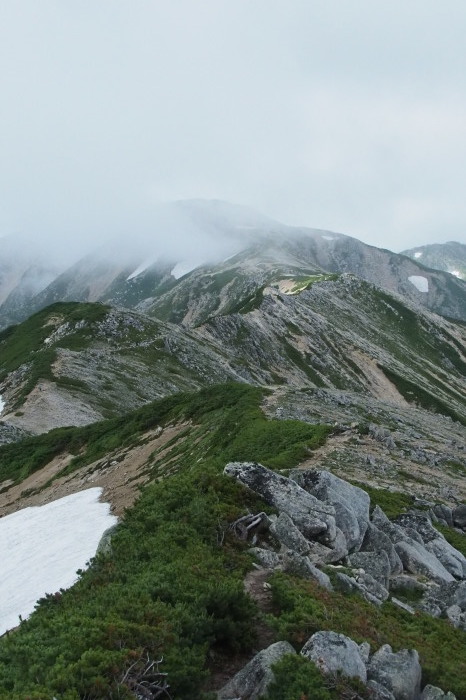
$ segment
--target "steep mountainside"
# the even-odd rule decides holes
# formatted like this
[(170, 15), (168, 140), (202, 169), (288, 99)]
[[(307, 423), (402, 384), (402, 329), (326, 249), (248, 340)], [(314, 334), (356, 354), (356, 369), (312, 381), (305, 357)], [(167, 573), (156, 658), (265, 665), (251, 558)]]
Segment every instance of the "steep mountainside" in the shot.
[(442, 270), (448, 272), (458, 278), (466, 281), (466, 245), (461, 243), (452, 241), (444, 244), (434, 244), (421, 246), (403, 251), (402, 254), (407, 256), (421, 263), (427, 267)]
[[(136, 247), (119, 263), (113, 254), (87, 257), (22, 297), (21, 281), (4, 282), (4, 298), (19, 317), (33, 307), (36, 313), (0, 332), (0, 549), (5, 565), (0, 606), (0, 681), (0, 700), (161, 700), (229, 700), (318, 698), (322, 700), (466, 700), (466, 283), (445, 272), (432, 270), (413, 259), (374, 248), (339, 234), (287, 227), (221, 203), (178, 203), (165, 224), (170, 233), (190, 221), (191, 231), (231, 234), (232, 251), (212, 253), (209, 264), (183, 266)], [(36, 531), (32, 555), (14, 522), (40, 522), (28, 508), (66, 507), (69, 497), (92, 487), (119, 521), (103, 535), (94, 558), (67, 591), (55, 580), (26, 621), (41, 588), (20, 608), (18, 592), (26, 589), (13, 564), (20, 559), (30, 583), (41, 582), (41, 571), (58, 561), (69, 582), (76, 571), (55, 547), (63, 532), (50, 518), (47, 537)], [(77, 516), (66, 520), (75, 542), (84, 531)]]
[[(182, 321), (190, 325), (204, 321), (209, 314), (229, 311), (240, 300), (270, 281), (276, 273), (297, 275), (350, 273), (390, 291), (400, 294), (415, 303), (444, 316), (466, 321), (466, 284), (461, 280), (438, 270), (427, 269), (421, 261), (370, 246), (348, 236), (320, 230), (286, 226), (243, 208), (220, 202), (178, 202), (166, 208), (163, 216), (154, 217), (154, 237), (134, 238), (130, 244), (116, 241), (88, 255), (52, 279), (41, 273), (35, 287), (19, 276), (10, 285), (11, 298), (0, 301), (0, 328), (24, 318), (56, 301), (103, 302), (141, 310), (164, 320)], [(187, 242), (177, 250), (172, 241), (180, 238)], [(182, 273), (198, 268), (186, 275)]]
[[(358, 392), (366, 396), (391, 400), (395, 405), (417, 405), (466, 422), (465, 327), (434, 315), (351, 275), (281, 275), (275, 270), (271, 283), (262, 285), (251, 295), (243, 285), (249, 278), (232, 280), (238, 295), (231, 298), (219, 287), (208, 298), (217, 300), (217, 308), (224, 302), (223, 312), (192, 328), (165, 321), (156, 320), (140, 313), (94, 304), (55, 304), (0, 335), (0, 391), (5, 401), (3, 434), (11, 434), (12, 427), (38, 432), (64, 425), (81, 425), (124, 412), (157, 397), (231, 379), (261, 386), (282, 385)], [(271, 276), (270, 267), (253, 275), (263, 274), (262, 282)], [(207, 315), (205, 307), (197, 306), (198, 318)]]

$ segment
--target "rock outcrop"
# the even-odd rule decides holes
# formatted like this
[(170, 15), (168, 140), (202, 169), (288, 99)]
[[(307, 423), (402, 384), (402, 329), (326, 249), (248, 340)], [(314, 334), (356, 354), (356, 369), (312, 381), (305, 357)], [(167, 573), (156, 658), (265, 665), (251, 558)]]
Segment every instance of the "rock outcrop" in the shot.
[(268, 686), (274, 681), (274, 675), (271, 667), (281, 659), (286, 654), (296, 654), (294, 649), (288, 642), (282, 641), (276, 643), (261, 651), (222, 688), (217, 694), (217, 700), (258, 700), (266, 693)]

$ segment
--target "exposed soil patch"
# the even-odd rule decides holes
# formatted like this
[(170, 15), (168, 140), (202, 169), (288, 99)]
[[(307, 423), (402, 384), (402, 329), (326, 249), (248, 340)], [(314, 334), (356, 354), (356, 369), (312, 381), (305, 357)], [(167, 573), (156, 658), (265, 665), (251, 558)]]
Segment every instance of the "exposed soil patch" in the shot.
[[(103, 489), (101, 500), (110, 503), (112, 512), (119, 517), (133, 503), (139, 492), (138, 487), (149, 480), (148, 467), (152, 452), (163, 449), (166, 444), (184, 430), (189, 424), (181, 423), (174, 425), (155, 429), (142, 434), (136, 446), (115, 451), (67, 476), (55, 478), (70, 462), (74, 456), (67, 454), (61, 455), (17, 485), (11, 487), (0, 495), (0, 515), (3, 516), (29, 506), (39, 506), (62, 497), (92, 487), (99, 486)], [(52, 479), (53, 483), (47, 485)]]

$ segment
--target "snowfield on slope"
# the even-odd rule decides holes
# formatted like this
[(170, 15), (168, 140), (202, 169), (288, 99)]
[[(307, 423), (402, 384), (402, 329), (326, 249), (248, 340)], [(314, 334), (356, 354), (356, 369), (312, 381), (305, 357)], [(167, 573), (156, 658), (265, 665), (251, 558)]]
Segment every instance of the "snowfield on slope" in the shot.
[(408, 279), (420, 292), (425, 293), (429, 292), (429, 286), (428, 279), (423, 276), (409, 276)]
[(65, 497), (39, 507), (26, 508), (0, 519), (0, 560), (2, 564), (2, 574), (0, 580), (0, 635), (19, 624), (19, 616), (25, 618), (33, 611), (36, 601), (47, 593), (57, 592), (61, 588), (70, 587), (77, 579), (76, 570), (85, 568), (87, 562), (95, 553), (103, 532), (116, 523), (117, 518), (110, 514), (110, 504), (98, 502), (102, 489), (92, 488)]

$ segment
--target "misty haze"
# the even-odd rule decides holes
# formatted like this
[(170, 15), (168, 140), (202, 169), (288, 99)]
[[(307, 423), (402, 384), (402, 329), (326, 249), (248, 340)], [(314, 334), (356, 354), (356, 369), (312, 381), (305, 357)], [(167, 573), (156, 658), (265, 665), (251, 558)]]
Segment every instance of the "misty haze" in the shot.
[(466, 4), (457, 0), (377, 3), (372, 0), (104, 0), (94, 2), (11, 0), (0, 8), (0, 700), (413, 700), (466, 700)]

